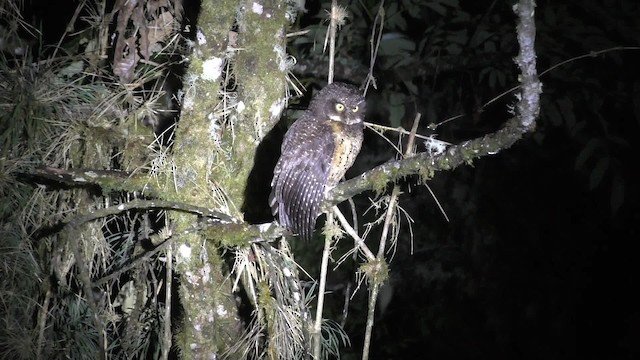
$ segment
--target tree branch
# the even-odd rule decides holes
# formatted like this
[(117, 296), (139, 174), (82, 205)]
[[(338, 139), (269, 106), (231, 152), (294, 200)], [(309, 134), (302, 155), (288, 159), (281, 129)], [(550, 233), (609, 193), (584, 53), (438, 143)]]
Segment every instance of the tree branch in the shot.
[(520, 49), (515, 61), (521, 71), (521, 92), (517, 94), (516, 117), (510, 119), (496, 132), (449, 147), (444, 151), (438, 154), (431, 154), (427, 152), (419, 153), (412, 157), (399, 160), (393, 160), (376, 167), (354, 178), (339, 184), (329, 192), (324, 204), (323, 209), (327, 209), (355, 195), (369, 190), (383, 191), (388, 183), (396, 181), (401, 178), (412, 175), (419, 175), (423, 181), (432, 177), (436, 171), (451, 170), (464, 163), (471, 164), (473, 160), (485, 156), (495, 154), (510, 147), (525, 135), (535, 129), (535, 122), (539, 114), (540, 108), (539, 98), (542, 91), (542, 86), (538, 78), (536, 67), (536, 56), (534, 48), (535, 40), (534, 1), (521, 0), (514, 8), (514, 12), (518, 15), (517, 36)]
[(25, 174), (29, 177), (40, 179), (44, 179), (72, 187), (98, 186), (105, 193), (112, 191), (125, 191), (129, 192), (142, 191), (149, 196), (154, 196), (159, 193), (157, 188), (152, 185), (148, 174), (141, 174), (141, 176), (135, 176), (126, 171), (118, 170), (75, 169), (64, 169), (46, 166), (41, 166)]
[(212, 219), (219, 223), (226, 224), (236, 222), (233, 218), (223, 213), (210, 209), (176, 202), (157, 200), (145, 200), (137, 199), (125, 203), (93, 211), (90, 213), (82, 215), (74, 215), (72, 220), (66, 225), (73, 228), (78, 228), (83, 224), (101, 218), (112, 215), (116, 215), (128, 210), (141, 209), (168, 209), (181, 211), (198, 215), (204, 217)]

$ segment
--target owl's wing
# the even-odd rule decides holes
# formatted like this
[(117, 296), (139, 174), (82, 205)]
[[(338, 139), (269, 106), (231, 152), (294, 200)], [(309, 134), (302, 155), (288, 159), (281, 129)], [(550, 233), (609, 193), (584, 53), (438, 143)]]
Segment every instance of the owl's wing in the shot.
[(329, 173), (333, 152), (335, 146), (331, 134), (318, 131), (319, 134), (304, 137), (304, 141), (287, 140), (284, 144), (282, 154), (275, 168), (270, 201), (272, 212), (278, 218), (280, 225), (298, 234), (303, 240), (309, 240), (315, 228), (316, 219), (320, 214), (320, 206), (324, 196), (324, 189)]

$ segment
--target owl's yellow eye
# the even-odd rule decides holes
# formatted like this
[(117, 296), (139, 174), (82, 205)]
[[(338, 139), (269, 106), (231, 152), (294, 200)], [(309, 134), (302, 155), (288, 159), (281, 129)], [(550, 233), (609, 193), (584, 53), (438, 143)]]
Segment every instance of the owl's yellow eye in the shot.
[(343, 112), (345, 110), (345, 106), (341, 103), (336, 103), (335, 107), (336, 111), (341, 112)]
[(352, 112), (356, 113), (357, 112), (359, 111), (359, 106), (355, 105), (357, 106), (355, 106), (352, 108)]

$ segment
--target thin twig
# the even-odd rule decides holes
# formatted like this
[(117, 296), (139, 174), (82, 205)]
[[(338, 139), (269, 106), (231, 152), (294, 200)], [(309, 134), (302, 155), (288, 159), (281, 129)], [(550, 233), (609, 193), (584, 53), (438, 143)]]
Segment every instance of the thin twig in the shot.
[[(383, 262), (386, 248), (386, 243), (388, 236), (389, 228), (392, 222), (401, 188), (396, 184), (394, 184), (385, 216), (385, 220), (382, 231), (377, 257), (377, 261)], [(375, 314), (375, 307), (379, 290), (381, 284), (377, 281), (372, 281), (373, 285), (369, 295), (368, 309), (364, 340), (362, 359), (367, 360), (369, 355), (370, 344)], [(421, 114), (417, 113), (413, 123), (412, 129), (407, 144), (405, 152), (405, 157), (409, 157), (414, 153), (413, 149), (415, 142), (415, 135), (420, 122)]]
[(304, 35), (310, 32), (310, 30), (302, 30), (300, 31), (299, 31), (288, 33), (286, 35), (287, 38), (291, 37)]
[[(640, 47), (634, 46), (618, 46), (596, 51), (591, 51), (591, 52), (576, 56), (558, 63), (541, 72), (538, 77), (542, 77), (551, 71), (559, 67), (572, 62), (586, 58), (594, 57), (610, 52), (614, 51), (631, 50), (640, 50)], [(496, 96), (483, 105), (479, 110), (483, 110), (491, 104), (505, 96), (521, 88), (522, 85), (517, 85), (507, 90)], [(437, 125), (438, 126), (447, 121), (453, 120), (452, 119), (448, 119)], [(463, 116), (459, 115), (455, 118)]]
[(355, 203), (351, 197), (348, 201), (350, 208), (350, 209), (352, 216), (352, 221), (353, 225), (352, 226), (355, 232), (359, 234), (358, 227), (358, 215), (356, 209)]
[[(372, 129), (376, 132), (375, 129), (379, 129), (385, 131), (392, 131), (397, 132), (404, 135), (409, 135), (412, 133), (402, 127), (392, 127), (373, 123), (365, 122), (364, 121), (364, 125)], [(415, 134), (415, 137), (421, 139), (428, 140), (432, 138), (431, 136), (423, 135), (419, 134)]]
[(77, 227), (85, 223), (105, 217), (119, 214), (123, 212), (131, 210), (150, 209), (170, 209), (195, 214), (218, 221), (223, 224), (233, 223), (233, 218), (227, 215), (212, 209), (176, 202), (160, 200), (146, 200), (136, 199), (129, 202), (106, 208), (96, 210), (84, 215), (75, 215), (73, 219), (66, 225), (70, 226)]
[(51, 285), (49, 280), (45, 280), (45, 284), (46, 288), (44, 300), (42, 305), (39, 310), (38, 321), (38, 337), (36, 353), (36, 359), (42, 359), (42, 349), (45, 343), (45, 336), (46, 322), (48, 317), (48, 313), (49, 305), (52, 295)]
[[(313, 355), (314, 359), (320, 359), (321, 351), (321, 342), (322, 338), (321, 333), (322, 318), (324, 299), (324, 295), (326, 284), (326, 277), (328, 265), (328, 260), (330, 255), (332, 238), (331, 234), (325, 234), (325, 242), (322, 259), (320, 279), (320, 285), (319, 287), (313, 338), (314, 338), (313, 347)], [(329, 41), (329, 61), (328, 84), (333, 83), (334, 73), (335, 44), (336, 32), (338, 24), (338, 7), (337, 0), (332, 0), (332, 4), (330, 16), (330, 22), (327, 36)], [(334, 219), (332, 213), (327, 213), (327, 224), (333, 224)]]
[(343, 329), (345, 327), (348, 316), (349, 309), (350, 297), (351, 289), (353, 285), (351, 281), (349, 281), (346, 286), (344, 292), (344, 300), (342, 314), (340, 325)]
[[(373, 75), (373, 71), (379, 48), (383, 31), (385, 15), (384, 4), (384, 0), (379, 4), (379, 5), (377, 14), (373, 22), (373, 28), (371, 32), (370, 45), (370, 63), (365, 86), (364, 91), (365, 96), (371, 83), (375, 89), (377, 87), (375, 78)], [(374, 44), (374, 37), (376, 34), (377, 31), (377, 36)]]
[(373, 286), (369, 295), (368, 310), (367, 317), (366, 330), (364, 338), (363, 352), (362, 357), (363, 360), (368, 360), (369, 356), (370, 347), (372, 331), (375, 311), (376, 302), (379, 290), (379, 283), (375, 282)]
[[(173, 273), (173, 244), (170, 244), (166, 250), (166, 272), (165, 285), (166, 283), (165, 292), (165, 304), (164, 325), (164, 329), (162, 351), (162, 360), (168, 360), (172, 343), (171, 320), (172, 283)], [(168, 224), (165, 224), (165, 228), (169, 228)]]
[[(384, 253), (386, 249), (386, 242), (388, 235), (388, 230), (392, 220), (400, 190), (398, 185), (394, 183), (394, 187), (389, 202), (380, 241), (378, 253), (378, 259), (383, 259)], [(416, 132), (420, 122), (421, 114), (417, 113), (415, 117), (405, 152), (405, 158), (410, 157), (414, 153), (413, 149), (415, 142)]]
[(385, 216), (385, 220), (382, 231), (377, 257), (379, 259), (383, 259), (386, 248), (386, 242), (388, 235), (389, 228), (393, 219), (393, 215), (395, 212), (395, 208), (397, 203), (397, 199), (400, 193), (400, 188), (396, 183), (393, 188), (391, 193), (389, 202)]
[(74, 12), (65, 29), (65, 31), (60, 38), (58, 43), (54, 50), (53, 54), (50, 59), (54, 59), (56, 56), (58, 51), (61, 47), (62, 42), (66, 38), (67, 34), (73, 31), (75, 22), (80, 14), (81, 10), (85, 7), (86, 0), (84, 0), (77, 6)]
[[(329, 255), (331, 250), (332, 235), (328, 233), (325, 236), (325, 241), (321, 266), (320, 282), (318, 292), (318, 297), (316, 311), (316, 316), (314, 326), (314, 350), (313, 348), (314, 359), (320, 359), (321, 349), (321, 331), (323, 307), (326, 284), (326, 279)], [(334, 220), (332, 213), (327, 213), (327, 224), (332, 224)]]
[(329, 31), (328, 38), (329, 36), (329, 59), (328, 82), (329, 84), (333, 83), (334, 76), (335, 42), (337, 26), (338, 21), (337, 16), (338, 9), (337, 0), (332, 0), (332, 4), (330, 20)]
[(443, 207), (440, 202), (435, 195), (431, 188), (425, 182), (425, 187), (427, 188), (439, 209), (442, 214), (447, 222), (450, 222), (450, 220)]
[(368, 260), (375, 260), (375, 256), (373, 253), (364, 242), (362, 238), (358, 235), (348, 222), (336, 205), (332, 209), (332, 214), (336, 215), (342, 226), (345, 230), (354, 240), (358, 246), (358, 247), (364, 254)]

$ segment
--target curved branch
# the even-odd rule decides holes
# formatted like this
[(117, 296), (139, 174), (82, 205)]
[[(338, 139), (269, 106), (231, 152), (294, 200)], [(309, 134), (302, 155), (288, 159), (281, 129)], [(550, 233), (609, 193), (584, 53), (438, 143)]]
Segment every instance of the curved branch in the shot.
[(356, 177), (339, 184), (328, 194), (325, 206), (333, 206), (355, 195), (365, 191), (384, 188), (387, 183), (396, 181), (401, 178), (412, 175), (419, 175), (425, 180), (431, 178), (436, 171), (451, 170), (464, 163), (470, 164), (475, 159), (488, 155), (495, 154), (502, 150), (510, 147), (525, 134), (534, 129), (535, 124), (524, 126), (519, 118), (513, 118), (507, 121), (503, 128), (493, 133), (449, 147), (443, 152), (437, 155), (432, 155), (426, 152), (419, 153), (414, 156), (399, 160), (393, 160), (378, 166)]
[(515, 61), (521, 72), (521, 92), (517, 94), (516, 117), (509, 119), (502, 128), (493, 133), (452, 146), (448, 147), (446, 151), (436, 155), (425, 152), (419, 153), (412, 157), (387, 162), (366, 172), (359, 176), (339, 184), (329, 192), (323, 207), (327, 209), (355, 195), (368, 190), (380, 190), (385, 188), (388, 183), (410, 175), (420, 175), (423, 180), (431, 178), (436, 171), (450, 170), (464, 163), (470, 164), (474, 159), (493, 154), (510, 147), (527, 133), (535, 129), (535, 122), (539, 114), (540, 108), (539, 98), (542, 91), (542, 86), (538, 78), (536, 67), (535, 41), (534, 2), (523, 0), (513, 7), (519, 21), (517, 27), (517, 37), (520, 49)]

